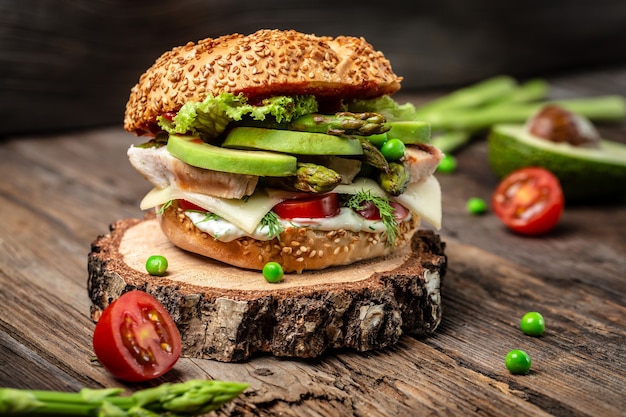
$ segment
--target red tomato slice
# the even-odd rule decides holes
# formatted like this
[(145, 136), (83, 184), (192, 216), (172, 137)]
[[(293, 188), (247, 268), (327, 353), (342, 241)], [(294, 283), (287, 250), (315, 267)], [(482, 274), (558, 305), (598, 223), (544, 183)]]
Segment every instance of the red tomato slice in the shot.
[[(361, 205), (361, 209), (355, 211), (360, 215), (366, 219), (375, 221), (377, 220), (381, 220), (381, 216), (379, 211), (377, 207), (370, 201), (366, 201)], [(406, 218), (409, 214), (409, 210), (405, 207), (398, 203), (391, 201), (390, 204), (394, 210), (394, 217), (396, 221), (400, 221)]]
[(285, 219), (300, 218), (322, 218), (334, 216), (338, 214), (340, 208), (338, 195), (334, 192), (329, 194), (317, 195), (313, 196), (286, 200), (274, 206), (273, 211), (280, 217)]
[(550, 172), (543, 168), (535, 167), (526, 167), (513, 172), (503, 179), (494, 192), (492, 199), (492, 206), (495, 213), (507, 227), (516, 232), (528, 235), (536, 235), (548, 232), (555, 227), (562, 213), (564, 206), (564, 196), (558, 179)]
[(142, 291), (134, 290), (124, 294), (110, 304), (103, 312), (96, 326), (93, 337), (93, 347), (98, 360), (112, 375), (121, 380), (132, 382), (144, 381), (159, 377), (171, 369), (180, 357), (182, 344), (179, 332), (172, 318), (160, 303), (152, 296)]
[(178, 201), (178, 205), (182, 210), (205, 211), (207, 211), (206, 210), (199, 206), (186, 200), (180, 199)]

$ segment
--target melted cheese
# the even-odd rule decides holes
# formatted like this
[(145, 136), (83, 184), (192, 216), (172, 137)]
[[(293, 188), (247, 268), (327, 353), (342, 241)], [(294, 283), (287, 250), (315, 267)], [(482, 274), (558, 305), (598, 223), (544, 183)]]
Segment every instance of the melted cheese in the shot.
[(145, 210), (165, 203), (175, 199), (184, 199), (205, 209), (227, 220), (246, 232), (251, 234), (255, 231), (261, 220), (278, 202), (283, 200), (279, 197), (269, 197), (265, 191), (256, 191), (253, 195), (246, 199), (227, 199), (190, 192), (170, 186), (163, 189), (154, 189), (145, 196), (141, 203), (141, 208)]
[[(146, 210), (163, 204), (175, 199), (185, 199), (215, 214), (249, 235), (254, 236), (260, 234), (259, 225), (262, 218), (278, 203), (287, 198), (293, 197), (294, 193), (276, 190), (257, 190), (252, 196), (245, 200), (233, 199), (225, 199), (186, 191), (172, 186), (161, 189), (154, 189), (145, 196), (141, 203), (141, 209)], [(434, 175), (421, 182), (410, 184), (405, 193), (400, 196), (392, 198), (438, 229), (441, 227), (441, 192), (439, 184)], [(323, 220), (326, 226), (320, 226), (322, 221), (318, 219), (298, 219), (306, 227), (331, 227), (327, 230), (342, 228), (353, 230), (364, 230), (360, 228), (380, 227), (364, 223), (355, 216), (345, 215), (329, 220)], [(333, 191), (342, 194), (355, 194), (362, 191), (368, 191), (377, 196), (387, 196), (383, 189), (374, 181), (369, 179), (357, 178), (354, 183), (347, 185), (340, 185)], [(213, 223), (211, 227), (216, 227), (215, 233), (224, 236), (237, 232), (231, 232), (227, 225), (220, 223)], [(201, 224), (200, 219), (192, 219), (197, 225)]]

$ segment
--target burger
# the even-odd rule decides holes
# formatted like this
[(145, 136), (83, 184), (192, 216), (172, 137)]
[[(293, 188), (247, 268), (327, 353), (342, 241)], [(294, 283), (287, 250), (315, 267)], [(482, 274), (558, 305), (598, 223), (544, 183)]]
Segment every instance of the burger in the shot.
[(443, 154), (429, 143), (430, 126), (415, 119), (415, 108), (410, 103), (400, 104), (391, 97), (399, 90), (402, 77), (395, 75), (387, 58), (362, 38), (344, 36), (332, 37), (277, 30), (261, 30), (248, 35), (236, 34), (189, 43), (162, 54), (132, 88), (125, 114), (124, 128), (145, 140), (128, 148), (129, 163), (154, 186), (141, 202), (141, 209), (155, 211), (162, 231), (176, 247), (237, 267), (258, 270), (271, 261), (278, 262), (286, 273), (316, 270), (385, 256), (408, 246), (415, 231), (425, 223), (439, 229), (441, 220), (441, 192), (433, 174)]

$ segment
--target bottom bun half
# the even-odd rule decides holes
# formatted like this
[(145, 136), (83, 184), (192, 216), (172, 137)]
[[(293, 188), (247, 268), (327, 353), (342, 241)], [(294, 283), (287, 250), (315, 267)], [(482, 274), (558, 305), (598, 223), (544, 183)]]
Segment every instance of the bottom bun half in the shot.
[(196, 227), (193, 223), (176, 204), (172, 204), (158, 217), (162, 231), (174, 245), (184, 250), (211, 258), (241, 268), (261, 270), (266, 263), (272, 261), (280, 263), (285, 272), (301, 272), (307, 270), (318, 270), (333, 266), (346, 265), (360, 261), (387, 255), (409, 244), (420, 223), (420, 217), (414, 214), (409, 221), (402, 222), (399, 226), (399, 234), (393, 246), (388, 244), (384, 235), (379, 233), (357, 232), (342, 229), (330, 231), (313, 230), (309, 228), (287, 227), (279, 237), (266, 241), (258, 240), (251, 237), (243, 237), (227, 242), (220, 241)]

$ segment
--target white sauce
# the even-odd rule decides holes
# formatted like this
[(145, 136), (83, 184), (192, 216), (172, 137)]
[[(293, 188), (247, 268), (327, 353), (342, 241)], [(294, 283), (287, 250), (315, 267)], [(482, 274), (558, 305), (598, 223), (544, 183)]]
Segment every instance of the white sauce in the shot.
[[(343, 229), (355, 232), (364, 231), (374, 233), (381, 233), (385, 231), (384, 223), (379, 220), (374, 221), (365, 219), (350, 209), (343, 207), (337, 216), (326, 218), (299, 218), (287, 220), (281, 218), (280, 221), (285, 228), (290, 226), (299, 227), (307, 227), (316, 230), (328, 231), (333, 230)], [(194, 211), (186, 211), (185, 214), (199, 229), (216, 239), (223, 242), (229, 242), (238, 238), (246, 236), (250, 236), (258, 240), (269, 240), (267, 227), (259, 225), (253, 234), (249, 234), (231, 223), (221, 218), (211, 219), (205, 213)], [(410, 215), (402, 221), (410, 220)]]

